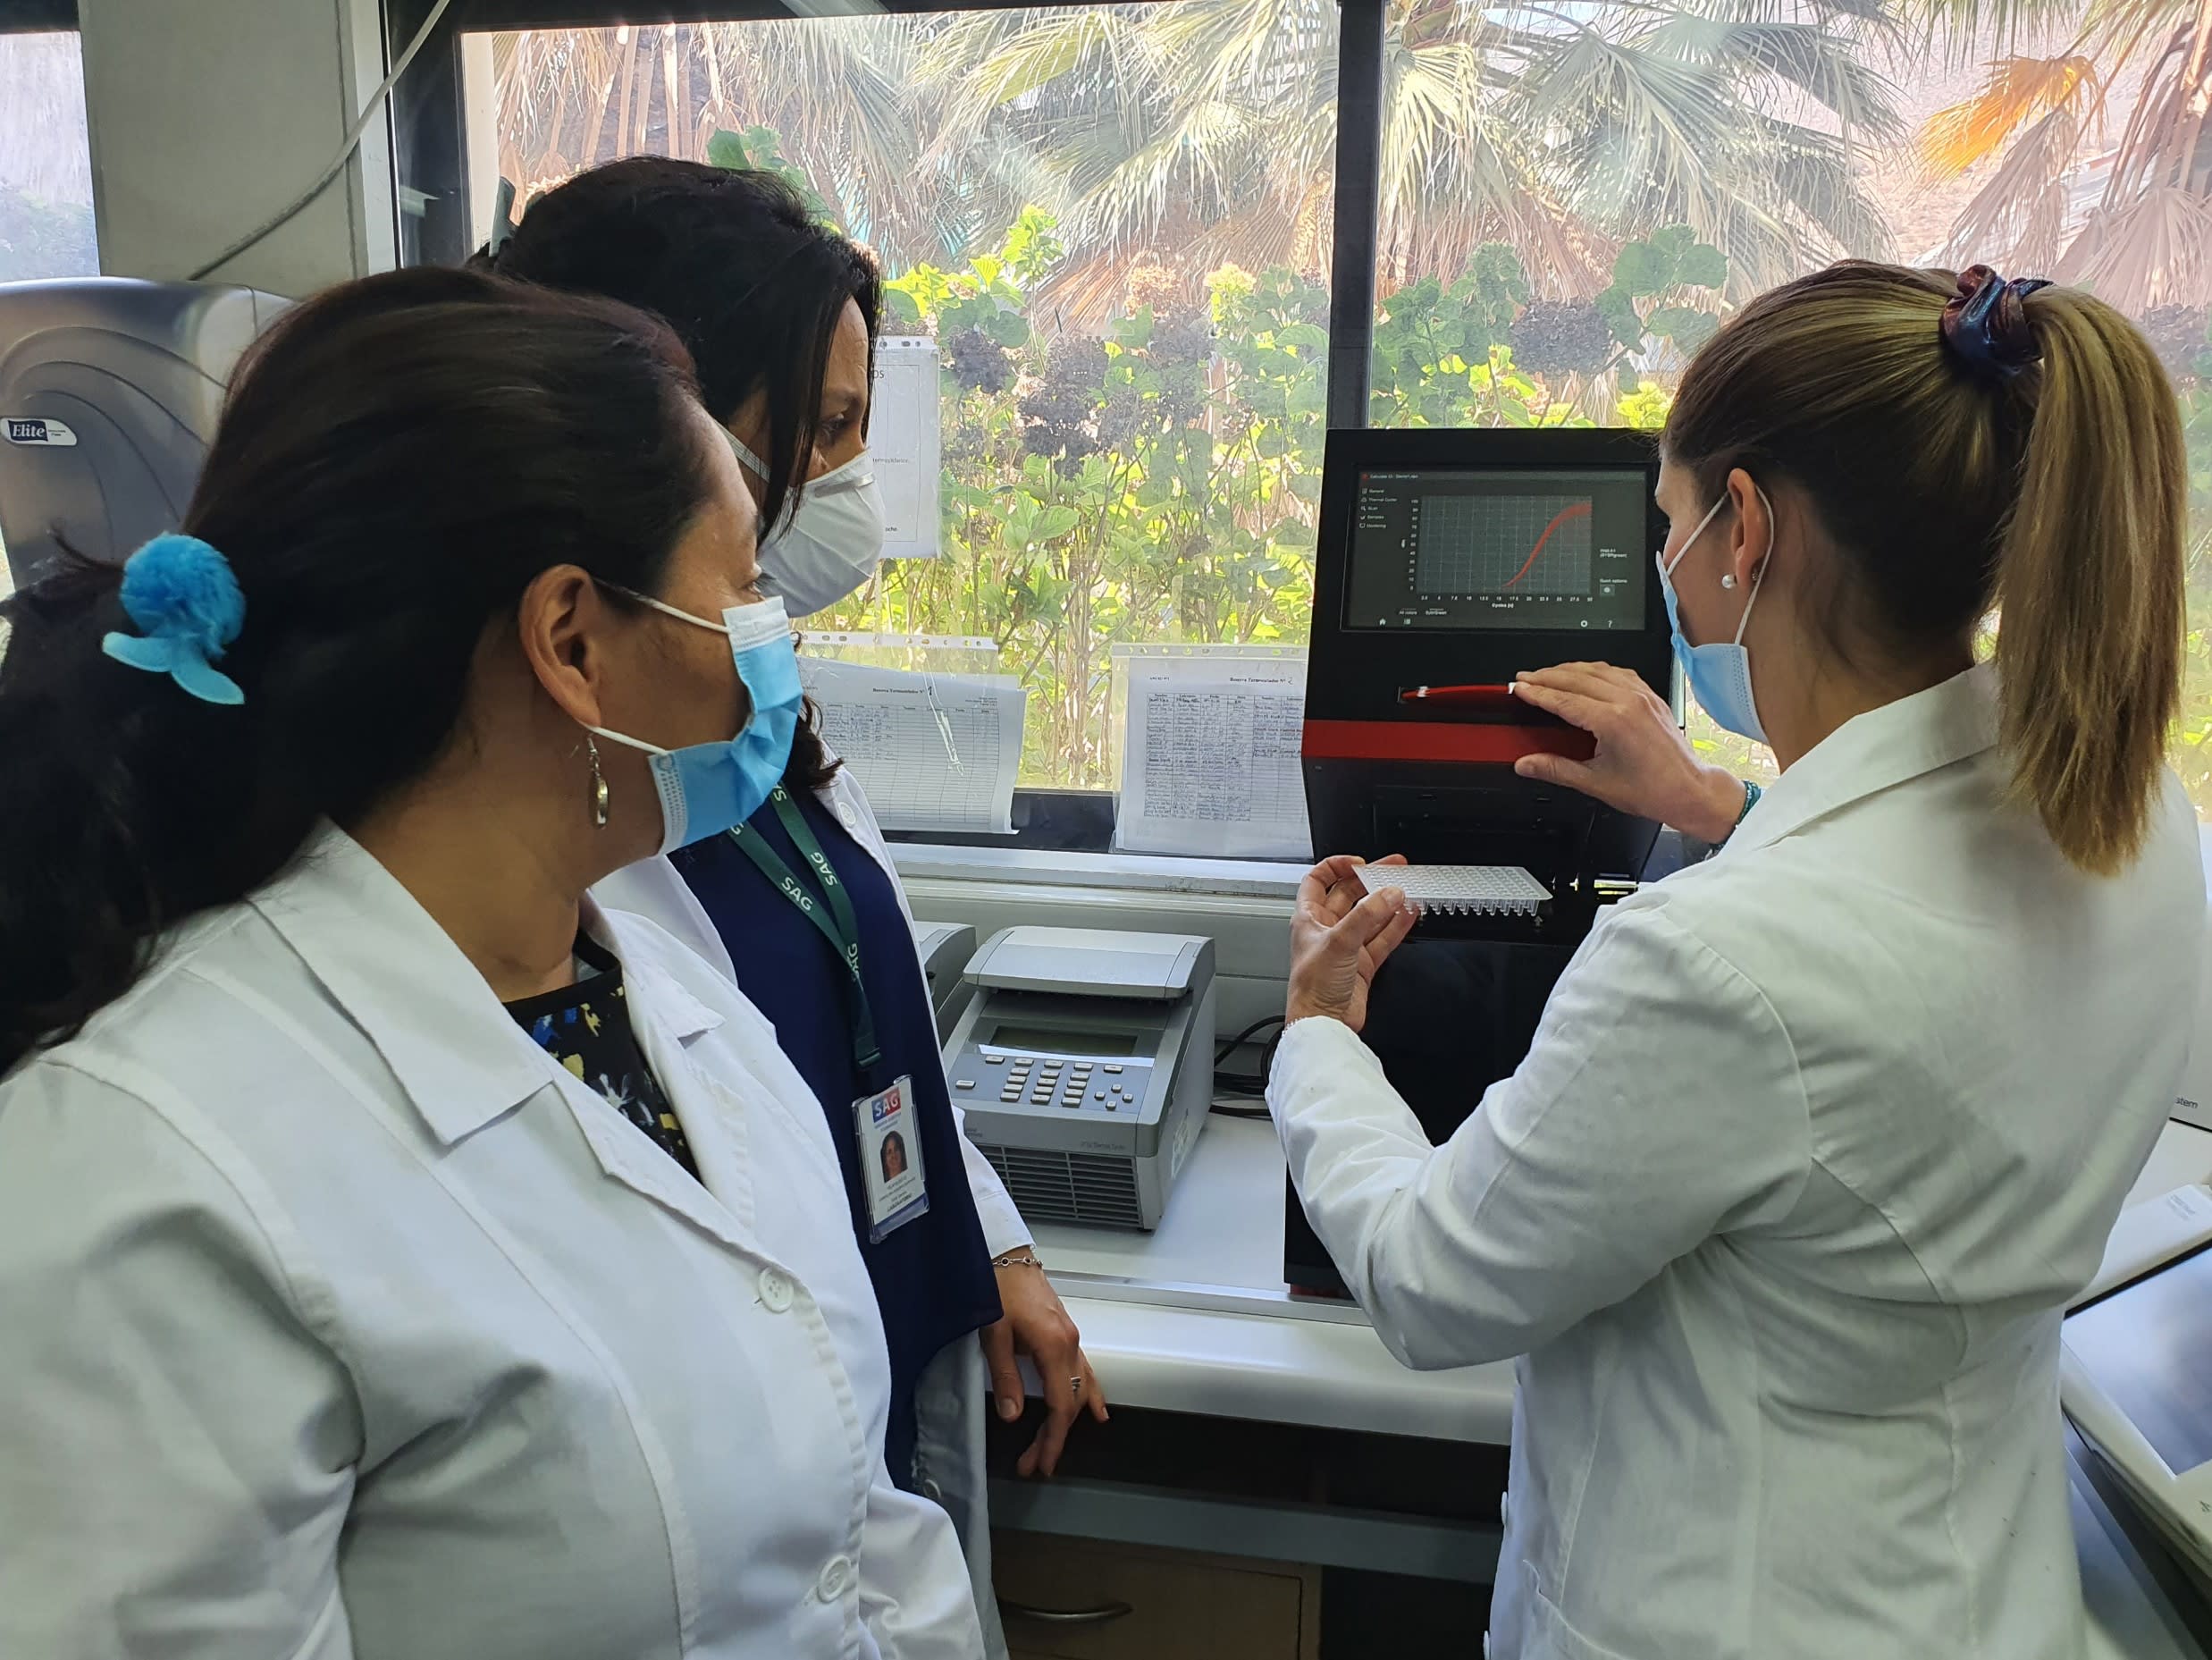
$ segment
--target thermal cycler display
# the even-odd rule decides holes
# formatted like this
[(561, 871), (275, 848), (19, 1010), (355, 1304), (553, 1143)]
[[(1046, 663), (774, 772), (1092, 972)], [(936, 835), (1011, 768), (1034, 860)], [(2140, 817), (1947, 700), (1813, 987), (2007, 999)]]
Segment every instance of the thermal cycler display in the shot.
[(1537, 630), (1637, 630), (1644, 627), (1646, 585), (1653, 578), (1646, 544), (1648, 473), (1644, 468), (1535, 474), (1524, 470), (1368, 470), (1360, 476), (1352, 533), (1344, 622), (1353, 629), (1507, 628)]

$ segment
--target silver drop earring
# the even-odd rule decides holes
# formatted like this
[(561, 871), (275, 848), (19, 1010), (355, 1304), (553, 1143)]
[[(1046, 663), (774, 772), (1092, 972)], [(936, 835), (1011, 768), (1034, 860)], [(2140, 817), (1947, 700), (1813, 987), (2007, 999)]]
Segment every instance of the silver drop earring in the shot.
[(587, 752), (591, 771), (593, 821), (597, 827), (603, 829), (609, 822), (610, 790), (601, 771), (595, 739), (587, 735)]

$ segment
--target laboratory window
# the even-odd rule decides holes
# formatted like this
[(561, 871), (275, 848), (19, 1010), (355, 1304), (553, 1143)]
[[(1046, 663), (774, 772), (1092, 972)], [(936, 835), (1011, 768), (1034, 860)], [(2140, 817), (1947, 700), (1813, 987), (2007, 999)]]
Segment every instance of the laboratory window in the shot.
[[(452, 257), (483, 238), (500, 178), (527, 199), (583, 166), (641, 151), (779, 170), (881, 257), (890, 281), (878, 449), (903, 466), (908, 542), (870, 588), (810, 622), (810, 655), (852, 671), (931, 670), (958, 695), (918, 713), (890, 824), (951, 822), (1013, 779), (1017, 817), (1064, 844), (1106, 838), (1135, 781), (1207, 822), (1271, 822), (1281, 779), (1221, 770), (1279, 741), (1309, 622), (1316, 497), (1327, 420), (1331, 274), (1342, 241), (1375, 275), (1370, 396), (1339, 417), (1377, 426), (1660, 426), (1688, 356), (1748, 294), (1845, 256), (1997, 266), (2085, 284), (2143, 323), (2176, 383), (2192, 449), (2191, 632), (2177, 763), (2200, 806), (2212, 804), (2212, 137), (2196, 118), (2212, 21), (2087, 0), (2020, 9), (1615, 3), (1563, 7), (1386, 0), (1374, 243), (1334, 223), (1337, 89), (1349, 47), (1334, 0), (1234, 0), (592, 25), (605, 13), (565, 0), (503, 0), (474, 14), (510, 26), (464, 37), (450, 87), (414, 96), (402, 164), (418, 257)], [(1182, 716), (1229, 678), (1257, 687), (1229, 728)], [(1693, 707), (1693, 737), (1714, 757), (1757, 772), (1765, 754), (1717, 731)], [(461, 112), (451, 136), (422, 141), (424, 108)], [(428, 235), (429, 222), (465, 202), (467, 223)]]
[[(1372, 422), (1376, 425), (1661, 424), (1686, 358), (1737, 300), (1846, 256), (1949, 266), (1974, 263), (2086, 286), (2141, 323), (2166, 363), (2181, 399), (2191, 461), (2190, 606), (2185, 702), (2174, 760), (2201, 812), (2212, 806), (2212, 139), (2186, 109), (2202, 105), (2212, 14), (2181, 15), (2135, 1), (2063, 0), (2056, 7), (1855, 8), (1680, 4), (1479, 9), (1420, 0), (1391, 12), (1392, 130), (1380, 199)], [(1720, 732), (1692, 704), (1692, 734), (1702, 748), (1748, 772), (1771, 766), (1764, 750)]]
[(933, 780), (906, 779), (896, 794), (910, 813), (982, 796), (1005, 768), (1023, 788), (1103, 791), (1117, 784), (1130, 674), (1144, 675), (1148, 647), (1191, 647), (1183, 662), (1259, 661), (1280, 678), (1307, 638), (1324, 417), (1337, 19), (1334, 0), (1227, 6), (1200, 3), (512, 30), (491, 36), (467, 97), (471, 122), (492, 121), (498, 174), (514, 184), (518, 206), (581, 167), (642, 151), (786, 173), (832, 222), (877, 250), (889, 281), (872, 442), (881, 468), (927, 456), (932, 476), (886, 485), (895, 555), (871, 586), (808, 624), (808, 655), (867, 670), (916, 669), (954, 676)]
[[(90, 162), (80, 39), (74, 31), (0, 34), (0, 282), (98, 274), (99, 264), (92, 202)], [(4, 546), (0, 546), (0, 597), (13, 589)]]

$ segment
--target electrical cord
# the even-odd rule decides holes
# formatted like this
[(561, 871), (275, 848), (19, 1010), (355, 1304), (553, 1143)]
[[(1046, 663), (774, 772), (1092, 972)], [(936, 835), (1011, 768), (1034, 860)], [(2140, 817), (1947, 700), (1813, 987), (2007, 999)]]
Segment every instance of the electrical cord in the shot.
[(438, 0), (389, 73), (371, 95), (343, 139), (336, 156), (307, 189), (282, 210), (189, 274), (188, 281), (200, 282), (288, 223), (310, 204), (337, 178), (357, 149), (364, 132), (449, 8), (453, 0)]
[(1284, 1016), (1278, 1015), (1265, 1017), (1249, 1024), (1233, 1036), (1221, 1041), (1217, 1045), (1214, 1060), (1216, 1066), (1240, 1046), (1249, 1041), (1261, 1032), (1272, 1026), (1279, 1028), (1284, 1024)]
[[(1285, 1023), (1283, 1015), (1272, 1015), (1255, 1022), (1217, 1046), (1214, 1083), (1217, 1092), (1227, 1097), (1264, 1100), (1266, 1077)], [(1219, 1062), (1238, 1048), (1270, 1027), (1275, 1028), (1264, 1049), (1258, 1074), (1226, 1073), (1218, 1070)], [(1217, 1100), (1211, 1112), (1227, 1117), (1259, 1119), (1268, 1116), (1266, 1107), (1242, 1108), (1224, 1105)]]

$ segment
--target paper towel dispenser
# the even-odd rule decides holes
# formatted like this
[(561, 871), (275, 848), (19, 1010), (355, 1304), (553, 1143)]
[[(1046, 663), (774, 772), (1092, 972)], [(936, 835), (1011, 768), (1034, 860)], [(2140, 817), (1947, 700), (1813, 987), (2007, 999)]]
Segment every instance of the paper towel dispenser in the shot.
[(245, 348), (291, 302), (239, 287), (89, 278), (0, 284), (0, 536), (15, 584), (33, 581), (63, 543), (90, 557), (120, 560), (152, 536), (180, 524), (216, 424), (227, 382)]

